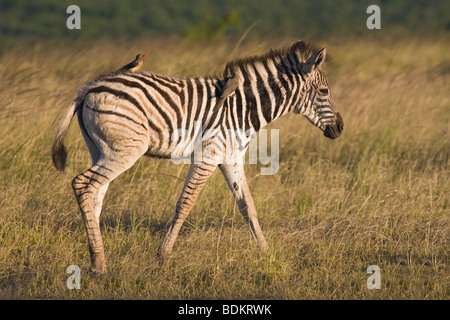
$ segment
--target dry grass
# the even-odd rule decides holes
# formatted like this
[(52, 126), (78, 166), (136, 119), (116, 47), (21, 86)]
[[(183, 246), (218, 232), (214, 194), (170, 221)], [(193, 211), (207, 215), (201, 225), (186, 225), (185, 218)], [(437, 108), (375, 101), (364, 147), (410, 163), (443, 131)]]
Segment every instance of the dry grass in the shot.
[[(429, 41), (411, 38), (394, 41), (358, 39), (328, 42), (327, 47), (333, 58), (327, 68), (335, 103), (345, 120), (345, 131), (339, 139), (330, 142), (304, 119), (290, 114), (269, 126), (280, 129), (280, 170), (273, 176), (259, 176), (260, 165), (247, 165), (247, 175), (270, 250), (266, 255), (260, 254), (220, 173), (216, 172), (202, 192), (176, 243), (173, 260), (161, 266), (155, 254), (170, 222), (187, 168), (165, 160), (143, 159), (112, 183), (106, 197), (101, 225), (111, 274), (103, 278), (91, 278), (86, 273), (89, 261), (84, 227), (70, 185), (71, 178), (89, 166), (90, 159), (77, 125), (73, 124), (65, 141), (70, 153), (67, 173), (59, 174), (51, 165), (50, 149), (56, 126), (81, 83), (102, 72), (121, 66), (138, 52), (148, 53), (143, 69), (171, 75), (202, 75), (220, 72), (233, 51), (239, 56), (264, 52), (269, 48), (287, 45), (290, 41), (266, 41), (248, 43), (234, 51), (234, 43), (194, 45), (177, 39), (155, 40), (126, 43), (120, 47), (104, 43), (92, 47), (24, 48), (9, 52), (0, 58), (0, 179), (0, 299), (46, 298), (76, 299), (109, 298), (144, 299), (268, 298), (281, 299), (450, 299), (450, 293), (450, 180), (449, 173), (450, 103), (448, 93), (450, 71), (449, 44), (442, 40)], [(73, 263), (82, 267), (82, 290), (67, 290), (65, 269)], [(367, 267), (374, 264), (381, 268), (382, 290), (370, 290), (366, 288)]]

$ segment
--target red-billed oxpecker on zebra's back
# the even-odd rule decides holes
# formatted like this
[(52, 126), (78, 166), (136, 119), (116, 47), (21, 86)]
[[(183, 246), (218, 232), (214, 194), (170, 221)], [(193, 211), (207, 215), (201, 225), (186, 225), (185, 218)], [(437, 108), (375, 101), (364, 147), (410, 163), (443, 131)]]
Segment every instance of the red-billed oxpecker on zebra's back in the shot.
[[(249, 225), (252, 233), (262, 249), (267, 249), (267, 244), (259, 224), (254, 203), (245, 177), (243, 161), (222, 161), (228, 145), (238, 146), (231, 151), (236, 157), (231, 159), (243, 159), (253, 134), (267, 124), (290, 112), (301, 114), (322, 131), (326, 137), (333, 139), (338, 138), (343, 129), (343, 120), (332, 103), (327, 80), (323, 67), (326, 55), (326, 49), (317, 50), (299, 40), (292, 46), (284, 50), (272, 50), (264, 55), (228, 62), (222, 77), (177, 78), (144, 72), (133, 72), (122, 70), (103, 75), (85, 84), (71, 104), (56, 133), (52, 151), (53, 163), (58, 170), (64, 171), (67, 155), (63, 142), (73, 116), (77, 114), (81, 131), (92, 159), (92, 167), (73, 178), (72, 185), (85, 225), (91, 258), (90, 272), (103, 273), (107, 271), (99, 222), (103, 199), (110, 182), (134, 164), (143, 155), (162, 158), (190, 157), (190, 166), (184, 186), (176, 205), (175, 212), (170, 228), (159, 249), (159, 255), (163, 258), (169, 257), (180, 229), (195, 203), (200, 191), (216, 168), (219, 167), (235, 197), (239, 210)], [(196, 157), (197, 150), (191, 148), (193, 143), (200, 136), (201, 157)]]
[(135, 72), (139, 71), (143, 64), (143, 58), (147, 56), (144, 54), (137, 54), (135, 60), (134, 60), (121, 68), (120, 69), (120, 70), (125, 71), (130, 70), (128, 71)]

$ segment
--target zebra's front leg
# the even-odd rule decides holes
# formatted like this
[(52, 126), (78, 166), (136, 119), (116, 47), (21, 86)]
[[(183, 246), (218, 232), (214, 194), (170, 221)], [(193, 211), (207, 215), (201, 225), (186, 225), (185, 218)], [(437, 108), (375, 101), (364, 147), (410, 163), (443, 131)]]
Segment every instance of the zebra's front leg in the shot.
[(235, 164), (221, 164), (219, 167), (227, 182), (236, 200), (239, 209), (244, 218), (249, 225), (253, 235), (258, 242), (262, 251), (267, 251), (268, 245), (265, 239), (258, 221), (257, 214), (253, 199), (248, 186), (245, 175), (243, 164)]
[(179, 199), (176, 205), (176, 211), (168, 232), (159, 249), (158, 255), (163, 259), (167, 258), (171, 255), (174, 244), (183, 223), (191, 211), (201, 190), (215, 169), (216, 165), (203, 163), (199, 164), (191, 164), (183, 189)]

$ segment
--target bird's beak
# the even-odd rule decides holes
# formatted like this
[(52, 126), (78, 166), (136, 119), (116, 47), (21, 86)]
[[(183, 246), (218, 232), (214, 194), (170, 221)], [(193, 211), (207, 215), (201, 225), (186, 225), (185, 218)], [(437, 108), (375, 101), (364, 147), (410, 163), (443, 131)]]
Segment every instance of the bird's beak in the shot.
[(143, 57), (146, 57), (148, 55), (144, 54), (143, 53)]

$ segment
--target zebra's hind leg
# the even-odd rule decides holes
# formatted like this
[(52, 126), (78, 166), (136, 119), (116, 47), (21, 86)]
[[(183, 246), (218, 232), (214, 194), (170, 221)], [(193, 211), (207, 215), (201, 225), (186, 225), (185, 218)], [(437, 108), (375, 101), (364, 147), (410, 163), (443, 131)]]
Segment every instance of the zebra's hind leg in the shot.
[(76, 176), (72, 181), (72, 185), (84, 222), (87, 235), (91, 260), (90, 272), (95, 273), (106, 273), (107, 271), (104, 253), (104, 248), (99, 225), (99, 221), (95, 211), (95, 204), (94, 200), (97, 193), (103, 186), (108, 185), (111, 179), (107, 176), (101, 166), (97, 164), (86, 171)]
[(96, 274), (107, 273), (103, 242), (101, 237), (99, 220), (103, 198), (110, 182), (123, 172), (132, 166), (135, 162), (143, 153), (143, 152), (131, 157), (125, 162), (120, 162), (112, 160), (118, 157), (113, 157), (108, 160), (101, 160), (91, 168), (76, 176), (72, 181), (72, 185), (84, 222), (87, 235), (91, 260), (90, 272)]
[(268, 247), (267, 243), (260, 227), (254, 202), (247, 183), (245, 174), (243, 164), (235, 163), (237, 164), (221, 164), (219, 167), (227, 182), (236, 200), (236, 202), (241, 213), (250, 227), (252, 233), (259, 245), (262, 251), (266, 251)]
[[(83, 110), (81, 107), (77, 112), (78, 121), (80, 126), (80, 129), (84, 139), (89, 151), (92, 161), (92, 166), (95, 166), (99, 160), (101, 155), (101, 151), (100, 150), (87, 132), (84, 125), (83, 116)], [(99, 219), (102, 208), (103, 199), (108, 188), (109, 182), (104, 185), (98, 189), (94, 196), (94, 206), (95, 216), (98, 224), (99, 223)]]
[(191, 164), (183, 189), (178, 201), (177, 201), (175, 214), (168, 232), (159, 249), (158, 255), (163, 259), (170, 257), (175, 242), (182, 225), (192, 209), (201, 190), (216, 168), (215, 164), (200, 163), (202, 164)]

